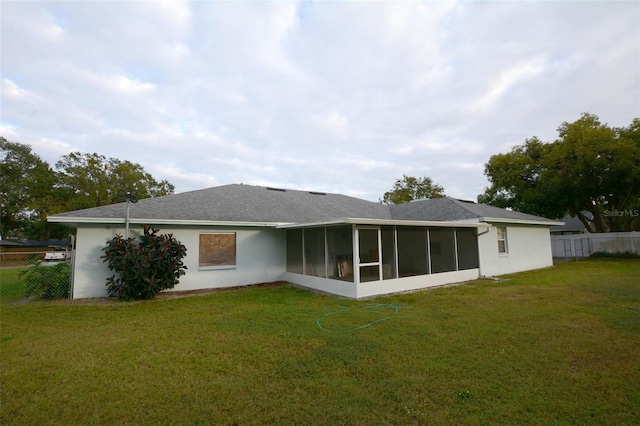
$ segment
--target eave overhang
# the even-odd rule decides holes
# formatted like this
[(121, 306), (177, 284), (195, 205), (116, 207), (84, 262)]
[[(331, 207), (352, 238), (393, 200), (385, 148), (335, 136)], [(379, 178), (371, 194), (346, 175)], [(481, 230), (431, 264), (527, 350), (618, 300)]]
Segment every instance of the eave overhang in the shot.
[[(252, 221), (224, 221), (169, 219), (135, 218), (129, 220), (129, 225), (142, 225), (147, 224), (151, 225), (180, 226), (215, 226), (238, 227), (262, 227), (284, 229), (302, 228), (351, 224), (357, 225), (384, 226), (411, 226), (434, 227), (483, 228), (487, 228), (493, 223), (517, 224), (543, 226), (564, 225), (562, 221), (545, 221), (484, 217), (473, 220), (457, 221), (428, 221), (360, 218), (346, 218), (315, 222), (297, 223), (264, 222)], [(76, 227), (82, 224), (126, 225), (125, 218), (76, 217), (68, 216), (51, 216), (46, 220), (51, 223), (58, 223)]]
[[(354, 218), (345, 218), (314, 222), (296, 223), (228, 221), (202, 220), (156, 219), (135, 218), (129, 220), (129, 225), (154, 225), (177, 226), (214, 226), (237, 227), (258, 227), (283, 229), (310, 228), (322, 226), (351, 225), (388, 226), (415, 226), (447, 228), (488, 228), (492, 226), (487, 223), (477, 222), (437, 221), (413, 220), (378, 219)], [(80, 217), (64, 216), (50, 216), (46, 220), (51, 223), (59, 223), (75, 227), (85, 224), (90, 225), (126, 225), (125, 218)]]
[[(138, 218), (128, 220), (130, 225), (142, 225), (146, 224), (151, 225), (198, 226), (216, 226), (239, 227), (267, 227), (274, 228), (281, 223), (267, 222), (239, 221), (222, 221), (200, 220), (161, 219)], [(50, 216), (46, 220), (51, 223), (58, 223), (76, 227), (81, 224), (126, 225), (126, 218), (110, 218), (55, 216)]]
[(478, 218), (480, 222), (491, 223), (519, 224), (525, 225), (548, 226), (562, 225), (565, 223), (561, 221), (545, 220), (538, 220), (516, 219), (499, 218), (487, 217)]
[(333, 220), (316, 222), (300, 223), (295, 223), (281, 224), (276, 227), (279, 229), (290, 229), (340, 225), (349, 224), (357, 225), (384, 226), (409, 226), (432, 227), (447, 227), (470, 228), (487, 228), (491, 226), (485, 223), (471, 222), (437, 221), (394, 220), (390, 219), (347, 218)]

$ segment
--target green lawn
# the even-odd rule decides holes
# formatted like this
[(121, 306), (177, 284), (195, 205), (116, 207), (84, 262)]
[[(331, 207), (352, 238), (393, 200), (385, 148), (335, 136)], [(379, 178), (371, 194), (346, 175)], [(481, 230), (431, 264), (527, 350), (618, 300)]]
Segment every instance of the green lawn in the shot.
[(511, 275), (507, 281), (480, 281), (428, 291), (357, 301), (321, 295), (286, 285), (222, 291), (202, 296), (130, 303), (42, 302), (2, 305), (0, 341), (1, 397), (0, 424), (364, 424), (637, 424), (640, 414), (640, 260), (575, 261), (544, 270)]
[(25, 283), (20, 281), (19, 274), (26, 268), (22, 267), (14, 267), (12, 268), (0, 268), (0, 304), (12, 302), (22, 299), (26, 297)]

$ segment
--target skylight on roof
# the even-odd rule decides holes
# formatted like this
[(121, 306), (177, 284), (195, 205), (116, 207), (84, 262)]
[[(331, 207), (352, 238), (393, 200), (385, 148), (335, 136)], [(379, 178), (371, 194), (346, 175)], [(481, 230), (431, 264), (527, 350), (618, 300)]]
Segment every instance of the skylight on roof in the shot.
[(268, 190), (275, 191), (286, 192), (286, 189), (270, 187), (265, 188)]
[(317, 195), (327, 195), (327, 194), (323, 192), (309, 191), (310, 194)]

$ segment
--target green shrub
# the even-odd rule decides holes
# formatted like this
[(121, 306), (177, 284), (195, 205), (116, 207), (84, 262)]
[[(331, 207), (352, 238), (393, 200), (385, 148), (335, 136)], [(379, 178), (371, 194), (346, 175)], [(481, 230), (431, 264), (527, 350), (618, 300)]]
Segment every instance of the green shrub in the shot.
[(41, 300), (47, 300), (67, 298), (69, 295), (69, 290), (71, 269), (69, 263), (62, 263), (50, 265), (40, 261), (20, 273), (20, 277), (25, 283), (25, 292), (27, 297), (34, 297)]
[(119, 235), (107, 242), (107, 246), (103, 250), (105, 254), (101, 256), (115, 274), (107, 279), (107, 290), (110, 297), (126, 300), (143, 299), (152, 299), (160, 291), (173, 288), (179, 281), (179, 277), (185, 274), (186, 267), (181, 260), (186, 254), (186, 247), (174, 238), (172, 234), (157, 235), (158, 230), (145, 225), (143, 234), (137, 244), (133, 238), (126, 239)]
[(640, 256), (638, 254), (628, 251), (621, 252), (621, 251), (612, 252), (608, 252), (598, 251), (599, 252), (594, 252), (591, 256), (591, 257), (600, 258), (639, 258)]

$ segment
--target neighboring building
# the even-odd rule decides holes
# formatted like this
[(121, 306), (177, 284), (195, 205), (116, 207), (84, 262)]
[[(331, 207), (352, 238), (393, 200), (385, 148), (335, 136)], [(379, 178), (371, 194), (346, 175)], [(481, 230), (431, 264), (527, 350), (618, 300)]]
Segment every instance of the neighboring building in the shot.
[(10, 239), (6, 239), (8, 240), (0, 240), (0, 250), (3, 248), (14, 248), (25, 247), (27, 246), (25, 242), (20, 240)]
[[(385, 205), (339, 194), (262, 187), (238, 184), (223, 186), (144, 200), (129, 205), (131, 230), (139, 234), (143, 223), (159, 228), (162, 233), (171, 233), (188, 248), (184, 262), (188, 269), (175, 290), (187, 290), (228, 287), (284, 280), (328, 293), (355, 298), (413, 290), (439, 285), (551, 266), (552, 259), (549, 227), (562, 222), (446, 197), (397, 205)], [(74, 298), (106, 296), (106, 278), (112, 274), (100, 258), (108, 240), (125, 232), (126, 202), (50, 216), (48, 221), (77, 227), (76, 254), (74, 265)]]
[(70, 240), (48, 240), (44, 241), (6, 239), (8, 240), (0, 240), (0, 267), (22, 266), (40, 259), (44, 258), (43, 252), (49, 253), (53, 252), (54, 247), (61, 246), (70, 248), (72, 244)]
[[(574, 216), (567, 215), (561, 220), (565, 224), (552, 226), (550, 229), (552, 235), (565, 235), (580, 234), (584, 234), (589, 232), (582, 221), (578, 217)], [(587, 217), (590, 222), (593, 219), (593, 215), (588, 212), (582, 213)]]
[(41, 250), (46, 250), (46, 249), (54, 246), (71, 247), (71, 240), (61, 240), (57, 239), (53, 240), (24, 240), (9, 239), (5, 240), (0, 240), (0, 248), (25, 248)]

